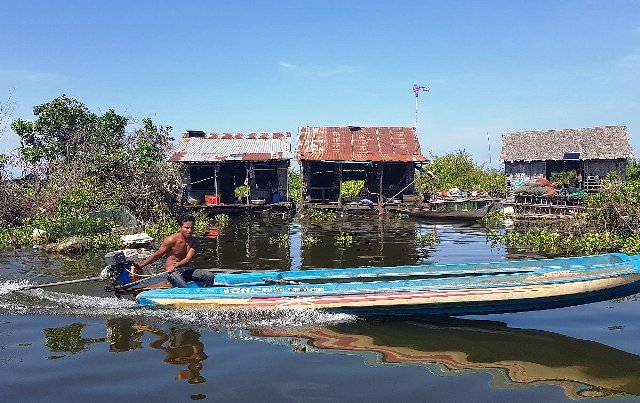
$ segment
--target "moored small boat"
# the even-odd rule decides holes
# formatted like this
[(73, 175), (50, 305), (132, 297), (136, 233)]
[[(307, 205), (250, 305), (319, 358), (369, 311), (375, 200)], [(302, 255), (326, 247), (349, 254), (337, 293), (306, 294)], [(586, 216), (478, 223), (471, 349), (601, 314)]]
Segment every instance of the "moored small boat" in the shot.
[(494, 200), (482, 200), (466, 201), (442, 201), (429, 203), (425, 206), (407, 209), (402, 211), (411, 217), (447, 220), (466, 221), (477, 220), (482, 218), (494, 207)]
[(364, 316), (401, 316), (486, 314), (535, 310), (575, 305), (619, 297), (640, 291), (640, 257), (613, 253), (593, 256), (532, 260), (461, 264), (439, 264), (414, 266), (348, 268), (277, 272), (253, 272), (234, 274), (217, 274), (213, 287), (154, 289), (141, 292), (137, 297), (139, 303), (145, 305), (170, 305), (176, 307), (264, 307), (313, 308), (352, 313)]

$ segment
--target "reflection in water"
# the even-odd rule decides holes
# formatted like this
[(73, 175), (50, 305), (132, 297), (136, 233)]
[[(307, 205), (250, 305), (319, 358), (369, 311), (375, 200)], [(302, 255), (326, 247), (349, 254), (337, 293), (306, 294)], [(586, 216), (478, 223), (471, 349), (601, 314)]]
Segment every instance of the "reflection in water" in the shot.
[[(44, 345), (53, 352), (67, 352), (73, 354), (80, 352), (87, 351), (90, 344), (105, 342), (106, 338), (84, 338), (81, 334), (85, 326), (84, 324), (79, 323), (75, 323), (67, 326), (54, 328), (47, 328), (43, 329), (45, 340)], [(62, 358), (66, 355), (60, 356), (50, 356), (49, 359), (58, 358)]]
[[(446, 224), (433, 225), (426, 222), (383, 216), (343, 216), (339, 214), (334, 221), (312, 221), (309, 216), (298, 219), (273, 215), (267, 216), (236, 217), (224, 227), (211, 227), (209, 233), (201, 239), (201, 246), (193, 265), (204, 269), (214, 267), (225, 270), (279, 270), (338, 267), (387, 266), (419, 264), (429, 262), (430, 255), (437, 247), (420, 242), (416, 238), (437, 233), (439, 227), (448, 228)], [(464, 231), (485, 237), (483, 227), (473, 226), (465, 227), (458, 225), (453, 236), (458, 237), (457, 232)], [(354, 242), (348, 245), (340, 245), (335, 238), (342, 233), (349, 234)], [(275, 237), (288, 236), (289, 243), (271, 242)], [(315, 239), (314, 243), (304, 242), (305, 239)], [(445, 237), (442, 242), (452, 242)], [(484, 239), (480, 245), (486, 248)]]
[[(311, 236), (319, 240), (318, 244), (305, 246), (301, 249), (301, 259), (303, 268), (333, 267), (387, 266), (419, 264), (425, 256), (425, 250), (416, 246), (416, 234), (419, 230), (415, 222), (396, 218), (372, 216), (362, 217), (339, 217), (333, 222), (315, 222), (308, 220), (300, 220), (302, 236)], [(346, 246), (336, 244), (335, 238), (342, 233), (350, 234), (354, 243)]]
[(165, 356), (164, 361), (173, 365), (186, 365), (187, 368), (179, 372), (175, 379), (185, 380), (189, 383), (194, 384), (203, 383), (207, 380), (199, 373), (202, 369), (202, 362), (208, 358), (204, 351), (204, 346), (200, 340), (200, 333), (191, 329), (177, 329), (171, 328), (168, 334), (156, 331), (155, 334), (159, 336), (157, 340), (150, 343), (151, 347), (156, 348), (165, 352)]
[(142, 337), (144, 334), (144, 330), (142, 326), (139, 326), (137, 322), (129, 318), (116, 318), (107, 320), (107, 333), (110, 343), (109, 352), (125, 352), (142, 348)]
[(443, 319), (441, 323), (422, 321), (364, 321), (320, 328), (278, 329), (261, 329), (251, 331), (251, 336), (274, 343), (289, 343), (296, 352), (335, 350), (361, 354), (369, 364), (414, 364), (427, 365), (436, 373), (448, 374), (463, 371), (479, 371), (493, 373), (493, 387), (543, 384), (559, 386), (564, 390), (566, 396), (572, 399), (619, 396), (640, 396), (640, 357), (596, 342), (577, 339), (550, 332), (509, 328), (501, 323), (450, 319)]
[(121, 352), (141, 348), (142, 344), (141, 340), (145, 332), (155, 335), (156, 339), (149, 343), (149, 346), (155, 349), (162, 350), (165, 354), (164, 362), (173, 365), (186, 366), (186, 369), (180, 371), (175, 379), (184, 380), (191, 384), (205, 383), (206, 379), (199, 373), (202, 369), (202, 362), (208, 358), (204, 351), (204, 346), (200, 339), (200, 332), (187, 328), (170, 328), (167, 333), (153, 326), (131, 319), (112, 319), (107, 322), (110, 344), (110, 351)]

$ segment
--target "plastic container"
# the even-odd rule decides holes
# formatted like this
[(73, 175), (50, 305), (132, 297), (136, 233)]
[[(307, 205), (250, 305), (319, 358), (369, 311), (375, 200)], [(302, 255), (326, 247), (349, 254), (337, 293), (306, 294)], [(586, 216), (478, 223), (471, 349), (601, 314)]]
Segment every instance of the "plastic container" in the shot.
[(220, 195), (216, 194), (208, 194), (210, 195), (205, 195), (205, 204), (208, 205), (219, 205), (220, 203)]

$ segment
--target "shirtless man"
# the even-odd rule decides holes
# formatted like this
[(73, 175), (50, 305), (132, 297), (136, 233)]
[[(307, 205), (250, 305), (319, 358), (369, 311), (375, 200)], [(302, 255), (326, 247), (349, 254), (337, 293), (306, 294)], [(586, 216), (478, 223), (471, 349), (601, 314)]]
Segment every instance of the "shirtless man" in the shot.
[(195, 224), (195, 218), (191, 215), (184, 215), (178, 221), (179, 226), (177, 232), (165, 238), (162, 242), (158, 250), (140, 263), (134, 263), (134, 268), (137, 271), (165, 256), (166, 258), (165, 269), (168, 274), (168, 281), (175, 287), (187, 287), (187, 281), (193, 281), (198, 282), (202, 286), (207, 287), (213, 285), (214, 274), (206, 270), (189, 268), (188, 265), (195, 255), (199, 243), (197, 239), (192, 236)]

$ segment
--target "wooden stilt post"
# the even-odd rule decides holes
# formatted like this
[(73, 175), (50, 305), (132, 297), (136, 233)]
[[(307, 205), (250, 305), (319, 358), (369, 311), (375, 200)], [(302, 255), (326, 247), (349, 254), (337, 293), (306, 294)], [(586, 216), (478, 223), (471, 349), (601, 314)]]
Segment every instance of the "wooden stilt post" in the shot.
[(214, 191), (218, 200), (218, 204), (220, 203), (221, 197), (221, 196), (218, 191), (219, 188), (218, 183), (219, 169), (219, 165), (216, 164), (214, 167)]
[(338, 207), (340, 208), (342, 205), (341, 193), (342, 177), (342, 164), (338, 162), (336, 162), (336, 167), (339, 187), (338, 188)]
[(246, 170), (246, 174), (245, 183), (248, 188), (248, 193), (246, 199), (246, 205), (248, 206), (250, 201), (251, 189), (250, 171), (251, 163), (247, 163), (245, 167)]
[(379, 183), (378, 186), (378, 211), (380, 215), (383, 214), (383, 174), (384, 172), (382, 163), (378, 163), (378, 168), (377, 170)]

